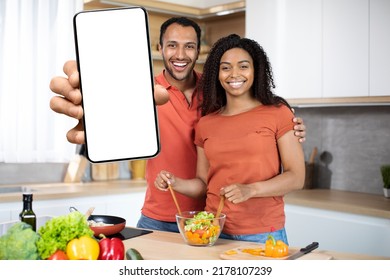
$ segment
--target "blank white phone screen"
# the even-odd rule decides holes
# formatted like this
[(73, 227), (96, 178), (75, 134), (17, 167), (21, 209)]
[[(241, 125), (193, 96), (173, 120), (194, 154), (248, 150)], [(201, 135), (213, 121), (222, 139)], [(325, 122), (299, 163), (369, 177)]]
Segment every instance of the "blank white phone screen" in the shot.
[(90, 161), (95, 163), (154, 157), (160, 152), (160, 145), (156, 109), (153, 94), (153, 75), (149, 36), (148, 19), (145, 9), (141, 7), (130, 7), (115, 9), (85, 11), (77, 13), (74, 17), (74, 26), (77, 62), (80, 75), (80, 87), (83, 99), (82, 104), (84, 111), (84, 120), (87, 156)]

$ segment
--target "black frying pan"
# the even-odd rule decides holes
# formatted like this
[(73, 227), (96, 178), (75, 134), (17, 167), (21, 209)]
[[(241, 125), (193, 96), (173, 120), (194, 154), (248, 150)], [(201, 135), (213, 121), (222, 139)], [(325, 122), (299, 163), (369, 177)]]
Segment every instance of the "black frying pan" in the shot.
[[(90, 226), (90, 227), (94, 232), (94, 236), (98, 237), (100, 234), (104, 234), (105, 236), (109, 236), (115, 234), (116, 234), (123, 230), (126, 224), (126, 220), (124, 218), (116, 216), (102, 215), (90, 215), (87, 220), (90, 221), (94, 221), (98, 223), (101, 222), (109, 225), (95, 226)], [(74, 207), (70, 207), (70, 211), (79, 211)]]
[(100, 236), (98, 235), (103, 234), (106, 236), (112, 235), (118, 233), (123, 230), (126, 224), (126, 220), (123, 218), (115, 216), (103, 215), (91, 215), (88, 219), (88, 221), (102, 222), (105, 224), (109, 224), (111, 225), (95, 226), (90, 226), (90, 227), (94, 232), (95, 237), (96, 236)]

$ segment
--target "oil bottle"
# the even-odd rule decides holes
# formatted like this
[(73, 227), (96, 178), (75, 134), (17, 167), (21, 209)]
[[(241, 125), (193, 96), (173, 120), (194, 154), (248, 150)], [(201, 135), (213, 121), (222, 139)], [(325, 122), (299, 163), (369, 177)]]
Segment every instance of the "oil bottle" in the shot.
[(36, 231), (36, 216), (32, 208), (33, 195), (30, 193), (24, 193), (23, 196), (23, 209), (19, 216), (21, 221), (31, 225), (33, 230)]

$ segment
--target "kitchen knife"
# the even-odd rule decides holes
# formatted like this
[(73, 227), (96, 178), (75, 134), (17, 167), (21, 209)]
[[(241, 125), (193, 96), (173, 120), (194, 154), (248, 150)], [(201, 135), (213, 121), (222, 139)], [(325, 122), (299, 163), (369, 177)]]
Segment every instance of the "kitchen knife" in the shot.
[(288, 257), (287, 260), (293, 260), (297, 259), (310, 252), (318, 248), (319, 247), (319, 243), (318, 242), (314, 242), (305, 247), (303, 248), (302, 248), (297, 252)]

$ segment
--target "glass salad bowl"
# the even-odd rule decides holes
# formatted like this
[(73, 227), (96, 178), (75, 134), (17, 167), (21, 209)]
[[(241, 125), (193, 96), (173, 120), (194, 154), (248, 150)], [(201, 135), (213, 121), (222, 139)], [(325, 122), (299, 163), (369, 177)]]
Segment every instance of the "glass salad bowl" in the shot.
[(188, 245), (197, 246), (211, 246), (215, 244), (219, 237), (225, 223), (226, 215), (221, 213), (217, 219), (214, 213), (203, 211), (185, 211), (180, 214), (176, 214), (176, 220), (180, 233), (184, 240)]

